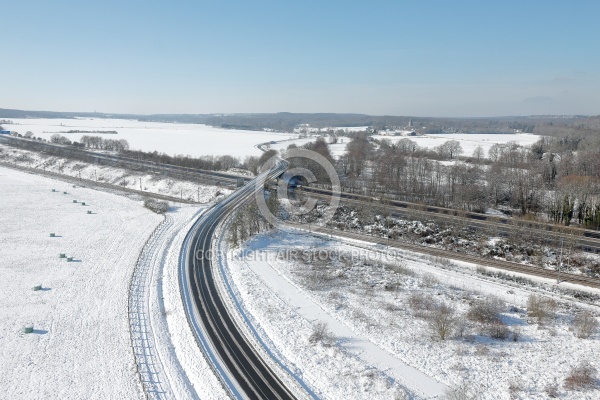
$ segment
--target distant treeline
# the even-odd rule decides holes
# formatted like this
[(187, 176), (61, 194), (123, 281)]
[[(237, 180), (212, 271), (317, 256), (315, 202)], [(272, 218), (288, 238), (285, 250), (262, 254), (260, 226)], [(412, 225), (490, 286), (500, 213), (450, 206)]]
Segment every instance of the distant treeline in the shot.
[(269, 130), (290, 132), (301, 125), (308, 125), (315, 128), (368, 126), (376, 130), (390, 129), (407, 127), (412, 119), (412, 129), (424, 134), (453, 133), (457, 132), (472, 133), (513, 133), (517, 130), (522, 132), (549, 135), (562, 135), (569, 132), (585, 130), (600, 130), (600, 116), (589, 117), (583, 116), (520, 116), (473, 118), (446, 118), (395, 116), (375, 116), (363, 114), (309, 113), (295, 113), (283, 112), (279, 113), (249, 114), (158, 114), (149, 115), (59, 112), (0, 109), (0, 118), (68, 118), (83, 117), (135, 119), (140, 121), (203, 124), (230, 129), (259, 130)]
[(117, 131), (113, 131), (93, 130), (69, 130), (67, 131), (61, 131), (58, 133), (65, 133), (69, 134), (74, 133), (86, 133), (105, 134), (118, 134), (118, 132)]

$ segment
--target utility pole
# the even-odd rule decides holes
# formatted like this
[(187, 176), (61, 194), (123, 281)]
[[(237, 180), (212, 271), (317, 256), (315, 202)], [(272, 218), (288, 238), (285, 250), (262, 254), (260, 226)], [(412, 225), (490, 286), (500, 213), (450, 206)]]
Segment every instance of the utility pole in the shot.
[(559, 261), (557, 268), (558, 268), (557, 279), (557, 284), (561, 283), (560, 282), (560, 270), (562, 262), (563, 244), (564, 239), (561, 236), (561, 248), (560, 252)]
[(199, 200), (199, 194), (200, 188), (198, 185), (197, 192), (197, 202), (200, 203)]

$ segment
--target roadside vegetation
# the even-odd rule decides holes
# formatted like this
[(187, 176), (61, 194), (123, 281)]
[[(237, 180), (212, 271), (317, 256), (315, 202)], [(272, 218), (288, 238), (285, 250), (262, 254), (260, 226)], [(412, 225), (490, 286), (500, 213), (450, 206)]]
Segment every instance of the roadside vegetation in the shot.
[[(355, 257), (349, 252), (336, 248), (292, 248), (293, 259), (281, 255), (276, 261), (277, 269), (289, 276), (297, 285), (311, 294), (325, 310), (390, 352), (408, 357), (414, 365), (437, 375), (459, 380), (448, 393), (449, 398), (481, 398), (480, 394), (505, 385), (503, 389), (512, 398), (525, 398), (537, 394), (565, 396), (572, 391), (585, 391), (593, 394), (598, 390), (595, 365), (591, 359), (578, 355), (571, 370), (555, 371), (541, 379), (534, 373), (525, 373), (518, 379), (510, 378), (509, 370), (530, 370), (529, 363), (542, 363), (541, 359), (571, 360), (572, 353), (585, 354), (584, 348), (597, 348), (598, 334), (598, 314), (572, 303), (535, 293), (521, 299), (525, 306), (515, 303), (513, 295), (493, 295), (470, 288), (445, 283), (432, 273), (416, 271), (406, 260), (387, 261)], [(326, 343), (336, 345), (328, 334), (327, 326), (317, 322), (309, 338), (309, 343)]]

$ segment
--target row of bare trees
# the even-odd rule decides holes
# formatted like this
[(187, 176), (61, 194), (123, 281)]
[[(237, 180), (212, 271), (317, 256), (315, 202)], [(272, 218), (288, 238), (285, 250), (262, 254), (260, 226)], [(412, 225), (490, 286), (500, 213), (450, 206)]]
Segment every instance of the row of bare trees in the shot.
[(105, 139), (99, 136), (91, 136), (85, 135), (81, 137), (80, 142), (85, 147), (94, 149), (114, 151), (121, 152), (129, 150), (129, 143), (124, 139)]
[(523, 146), (515, 142), (493, 145), (488, 152), (488, 158), (483, 158), (483, 148), (477, 148), (472, 157), (461, 157), (462, 162), (447, 164), (438, 161), (455, 158), (461, 153), (460, 144), (449, 141), (432, 150), (420, 149), (413, 140), (405, 138), (394, 143), (384, 140), (375, 144), (365, 136), (356, 137), (346, 146), (346, 153), (339, 158), (337, 166), (343, 181), (345, 190), (375, 196), (387, 196), (402, 200), (482, 212), (491, 207), (504, 209), (508, 212), (547, 220), (566, 225), (576, 223), (590, 229), (600, 229), (600, 135), (576, 138), (570, 137), (544, 137), (532, 146)]
[[(252, 202), (238, 210), (232, 220), (230, 227), (230, 240), (233, 247), (237, 247), (254, 235), (268, 230), (273, 227), (261, 213), (255, 202)], [(279, 211), (280, 205), (275, 192), (270, 191), (265, 193), (266, 199), (266, 203), (269, 210), (273, 215), (277, 215)]]

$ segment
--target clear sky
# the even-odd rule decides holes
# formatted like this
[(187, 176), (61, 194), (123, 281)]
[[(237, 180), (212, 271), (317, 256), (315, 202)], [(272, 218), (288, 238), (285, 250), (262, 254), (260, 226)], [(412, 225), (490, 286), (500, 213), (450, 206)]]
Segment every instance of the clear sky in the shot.
[(92, 111), (122, 113), (222, 113), (245, 112), (352, 112), (356, 113), (427, 116), (482, 116), (547, 114), (600, 114), (600, 1), (508, 1), (350, 1), (165, 1), (96, 1), (0, 0), (0, 108), (64, 111)]

